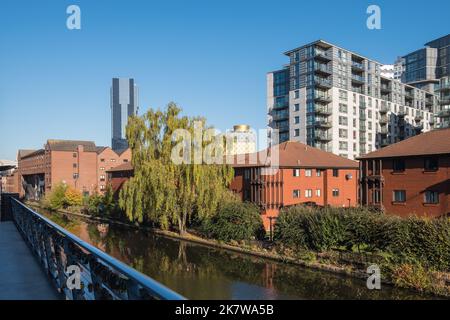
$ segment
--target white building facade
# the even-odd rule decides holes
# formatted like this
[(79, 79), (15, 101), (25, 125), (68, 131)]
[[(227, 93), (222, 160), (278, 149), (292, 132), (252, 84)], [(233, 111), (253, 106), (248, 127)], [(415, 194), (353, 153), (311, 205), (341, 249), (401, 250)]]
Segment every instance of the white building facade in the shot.
[(431, 93), (383, 76), (381, 72), (382, 64), (324, 41), (320, 40), (284, 53), (290, 58), (290, 64), (279, 70), (267, 74), (267, 105), (268, 111), (269, 141), (281, 143), (288, 140), (298, 141), (344, 157), (352, 159), (389, 144), (394, 143), (421, 132), (430, 130), (434, 122), (433, 109), (436, 103), (435, 96)]

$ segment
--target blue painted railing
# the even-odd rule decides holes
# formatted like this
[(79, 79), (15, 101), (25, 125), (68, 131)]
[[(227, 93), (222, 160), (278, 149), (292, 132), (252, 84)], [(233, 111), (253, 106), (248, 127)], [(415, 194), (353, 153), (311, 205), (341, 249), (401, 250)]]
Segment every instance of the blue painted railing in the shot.
[[(95, 247), (87, 243), (45, 217), (26, 206), (19, 201), (10, 197), (13, 218), (20, 232), (37, 257), (57, 289), (66, 299), (75, 300), (141, 300), (145, 299), (166, 300), (183, 300), (183, 297), (156, 281), (121, 262)], [(74, 276), (74, 274), (79, 271), (79, 283)]]

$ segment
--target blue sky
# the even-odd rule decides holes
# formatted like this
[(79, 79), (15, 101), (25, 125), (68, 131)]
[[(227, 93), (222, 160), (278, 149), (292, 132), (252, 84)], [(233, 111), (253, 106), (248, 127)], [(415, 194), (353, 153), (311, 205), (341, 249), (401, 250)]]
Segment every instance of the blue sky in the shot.
[[(178, 103), (187, 115), (204, 115), (212, 125), (223, 131), (238, 123), (246, 123), (257, 129), (264, 128), (266, 116), (266, 72), (280, 68), (288, 60), (282, 52), (308, 42), (321, 38), (385, 63), (391, 63), (398, 56), (419, 48), (426, 42), (450, 32), (450, 2), (446, 0), (410, 1), (367, 1), (361, 0), (323, 1), (266, 1), (234, 0), (178, 1), (96, 0), (82, 1), (48, 0), (36, 1), (2, 0), (0, 4), (0, 159), (14, 159), (18, 148), (40, 148), (47, 138), (94, 140), (98, 145), (110, 145), (110, 86), (112, 77), (134, 77), (140, 88), (140, 101), (141, 113), (150, 107), (162, 108), (170, 101)], [(371, 4), (380, 5), (382, 14), (382, 30), (370, 30), (366, 28), (366, 7)], [(71, 3), (81, 7), (81, 30), (67, 30), (66, 25), (66, 9)]]

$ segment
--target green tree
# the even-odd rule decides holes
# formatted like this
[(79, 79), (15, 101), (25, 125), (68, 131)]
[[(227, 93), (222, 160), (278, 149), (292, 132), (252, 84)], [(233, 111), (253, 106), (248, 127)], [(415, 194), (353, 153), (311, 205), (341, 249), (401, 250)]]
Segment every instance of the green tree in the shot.
[[(134, 176), (126, 182), (120, 193), (119, 204), (131, 221), (156, 223), (161, 227), (177, 226), (180, 233), (183, 234), (189, 221), (195, 219), (200, 221), (214, 214), (220, 201), (227, 193), (227, 187), (233, 176), (233, 170), (230, 166), (223, 164), (217, 164), (209, 165), (202, 162), (195, 162), (194, 157), (208, 144), (202, 139), (200, 144), (194, 139), (185, 139), (176, 135), (178, 129), (183, 129), (193, 138), (199, 123), (201, 123), (201, 129), (206, 129), (204, 118), (191, 118), (180, 115), (181, 111), (174, 103), (170, 103), (165, 111), (155, 111), (151, 109), (141, 117), (134, 116), (130, 118), (126, 131), (127, 138), (132, 152), (132, 162), (134, 169)], [(186, 161), (178, 164), (172, 161), (172, 154), (181, 155), (175, 150), (181, 145), (189, 147), (195, 152), (181, 152), (183, 157)], [(220, 150), (215, 154), (220, 156)]]
[(61, 182), (53, 186), (53, 187), (47, 199), (46, 203), (48, 203), (48, 207), (53, 210), (56, 210), (61, 208), (65, 206), (66, 204), (66, 197), (67, 185)]

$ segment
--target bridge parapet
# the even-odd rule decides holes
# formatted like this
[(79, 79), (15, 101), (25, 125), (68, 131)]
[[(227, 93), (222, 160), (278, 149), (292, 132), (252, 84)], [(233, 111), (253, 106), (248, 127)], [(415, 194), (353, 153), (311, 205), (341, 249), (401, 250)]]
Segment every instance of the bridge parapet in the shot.
[(26, 206), (16, 199), (11, 198), (11, 204), (13, 217), (19, 231), (35, 254), (57, 290), (69, 300), (145, 300), (149, 299), (164, 300), (183, 300), (183, 297), (156, 281), (121, 262), (95, 247), (80, 239), (55, 223)]

